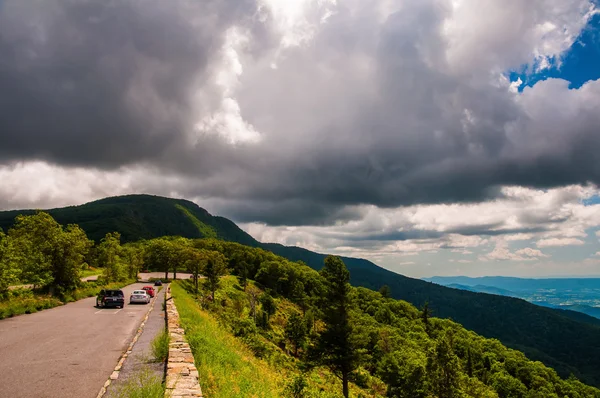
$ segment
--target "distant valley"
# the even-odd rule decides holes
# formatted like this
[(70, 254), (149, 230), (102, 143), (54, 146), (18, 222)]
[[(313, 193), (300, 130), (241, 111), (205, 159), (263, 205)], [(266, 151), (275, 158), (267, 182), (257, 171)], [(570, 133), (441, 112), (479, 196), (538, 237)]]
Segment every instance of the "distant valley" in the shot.
[(600, 319), (600, 278), (547, 278), (542, 279), (507, 277), (467, 277), (463, 276), (453, 277), (443, 277), (437, 276), (423, 279), (444, 286), (467, 291), (492, 294), (520, 298), (541, 306), (558, 309), (576, 311)]

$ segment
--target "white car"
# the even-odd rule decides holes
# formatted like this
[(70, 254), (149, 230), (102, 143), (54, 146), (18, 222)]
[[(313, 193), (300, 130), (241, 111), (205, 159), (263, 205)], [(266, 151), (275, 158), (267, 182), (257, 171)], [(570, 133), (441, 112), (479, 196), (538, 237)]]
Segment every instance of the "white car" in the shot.
[(147, 293), (146, 291), (142, 290), (134, 290), (130, 296), (130, 304), (137, 303), (147, 304), (150, 302), (151, 298)]

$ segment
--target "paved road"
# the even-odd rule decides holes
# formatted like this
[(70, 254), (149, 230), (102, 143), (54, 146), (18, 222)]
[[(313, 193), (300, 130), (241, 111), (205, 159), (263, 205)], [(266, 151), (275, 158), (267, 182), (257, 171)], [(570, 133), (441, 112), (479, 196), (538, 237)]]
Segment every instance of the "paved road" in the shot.
[[(163, 272), (152, 272), (148, 273), (138, 273), (138, 280), (147, 280), (150, 278), (164, 278), (165, 273)], [(177, 275), (177, 279), (189, 279), (192, 275), (193, 274), (182, 272), (178, 272)], [(169, 278), (173, 278), (174, 274), (171, 272), (169, 272), (168, 275)]]
[(126, 298), (126, 306), (122, 309), (95, 309), (95, 297), (89, 298), (65, 305), (33, 314), (0, 320), (0, 398), (34, 397), (39, 398), (94, 398), (110, 375), (122, 354), (126, 349), (148, 309), (148, 305), (128, 305), (129, 293), (147, 284), (138, 283), (123, 288)]

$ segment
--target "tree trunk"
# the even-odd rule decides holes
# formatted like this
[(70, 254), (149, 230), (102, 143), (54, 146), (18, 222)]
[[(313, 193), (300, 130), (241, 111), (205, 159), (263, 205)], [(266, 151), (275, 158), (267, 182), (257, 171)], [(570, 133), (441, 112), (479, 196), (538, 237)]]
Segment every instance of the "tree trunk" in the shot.
[(168, 279), (168, 265), (165, 270), (165, 278), (164, 278), (166, 282)]
[(176, 278), (177, 274), (177, 267), (175, 266), (173, 270), (174, 272), (174, 278), (172, 279), (178, 279)]
[(343, 396), (346, 398), (350, 397), (349, 396), (349, 385), (348, 374), (345, 372), (342, 373), (343, 392)]

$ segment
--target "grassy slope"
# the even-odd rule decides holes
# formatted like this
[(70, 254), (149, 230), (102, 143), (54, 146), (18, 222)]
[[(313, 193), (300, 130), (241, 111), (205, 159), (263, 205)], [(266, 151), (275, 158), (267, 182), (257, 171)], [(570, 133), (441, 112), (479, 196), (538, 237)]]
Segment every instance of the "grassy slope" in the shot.
[[(200, 376), (200, 384), (204, 394), (217, 398), (250, 397), (273, 398), (287, 396), (286, 388), (300, 373), (296, 366), (296, 361), (266, 339), (261, 339), (275, 355), (270, 356), (270, 361), (258, 358), (241, 339), (233, 336), (227, 329), (228, 325), (221, 324), (212, 314), (201, 309), (192, 296), (186, 292), (178, 281), (170, 286), (188, 340), (192, 348), (195, 360)], [(323, 368), (303, 374), (310, 381), (302, 396), (309, 398), (341, 398), (341, 381)], [(285, 300), (278, 300), (279, 311), (271, 318), (272, 333), (282, 334), (289, 311), (298, 311), (295, 305)], [(236, 277), (224, 277), (221, 289), (217, 292), (216, 301), (221, 302), (225, 301), (229, 307), (231, 297), (241, 293), (234, 288), (237, 283)], [(351, 383), (350, 388), (351, 396), (378, 398), (383, 396), (364, 390)], [(379, 390), (384, 391), (383, 384), (379, 381)]]
[[(427, 301), (436, 316), (452, 319), (484, 336), (497, 338), (507, 345), (523, 351), (530, 357), (554, 367), (563, 377), (573, 373), (590, 384), (600, 385), (600, 349), (599, 328), (591, 325), (599, 321), (591, 317), (571, 311), (563, 311), (539, 307), (518, 299), (458, 290), (403, 276), (384, 269), (366, 260), (353, 258), (343, 258), (351, 274), (351, 284), (379, 290), (384, 283), (391, 287), (393, 297), (407, 301), (419, 307)], [(89, 237), (97, 241), (108, 232), (120, 231), (124, 242), (169, 235), (178, 235), (191, 238), (205, 237), (205, 231), (216, 231), (218, 238), (268, 250), (294, 261), (301, 260), (316, 270), (322, 266), (325, 255), (299, 248), (258, 242), (226, 218), (213, 216), (192, 202), (147, 195), (129, 195), (104, 199), (79, 206), (49, 210), (50, 214), (62, 224), (77, 223), (86, 231)], [(6, 230), (11, 226), (16, 215), (33, 211), (0, 212), (0, 228)]]
[(177, 284), (171, 284), (171, 290), (180, 315), (181, 323), (186, 331), (186, 336), (192, 348), (200, 376), (200, 383), (204, 393), (208, 396), (216, 398), (253, 397), (278, 398), (282, 392), (281, 388), (285, 381), (282, 374), (272, 369), (263, 361), (256, 359), (244, 345), (232, 336), (210, 315), (206, 312), (201, 310), (192, 298)]

